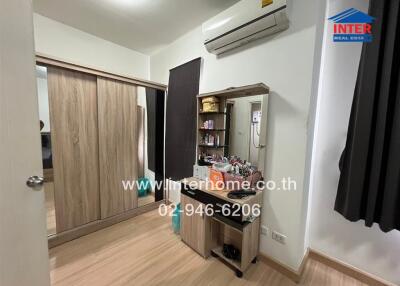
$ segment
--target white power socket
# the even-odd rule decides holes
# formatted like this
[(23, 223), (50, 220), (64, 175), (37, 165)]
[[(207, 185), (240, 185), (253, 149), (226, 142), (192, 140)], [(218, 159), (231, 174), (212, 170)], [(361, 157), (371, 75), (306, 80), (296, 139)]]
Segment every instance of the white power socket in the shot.
[(266, 226), (261, 226), (261, 234), (267, 236), (269, 235), (269, 228)]
[(285, 244), (286, 242), (286, 236), (275, 231), (273, 231), (272, 234), (272, 239), (273, 239), (282, 244)]

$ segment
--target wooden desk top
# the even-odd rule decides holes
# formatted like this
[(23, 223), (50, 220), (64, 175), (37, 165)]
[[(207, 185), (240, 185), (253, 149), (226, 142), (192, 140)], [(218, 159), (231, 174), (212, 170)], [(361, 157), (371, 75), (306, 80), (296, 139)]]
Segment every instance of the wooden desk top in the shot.
[(262, 192), (261, 190), (255, 191), (258, 192), (254, 195), (246, 197), (242, 199), (231, 199), (227, 197), (229, 190), (212, 190), (207, 188), (207, 184), (206, 181), (198, 179), (193, 177), (188, 177), (190, 178), (185, 178), (180, 181), (181, 182), (189, 186), (190, 182), (193, 182), (198, 184), (198, 188), (199, 190), (207, 193), (214, 196), (232, 203), (236, 203), (242, 205), (247, 204), (252, 205), (258, 203), (261, 207), (262, 205)]

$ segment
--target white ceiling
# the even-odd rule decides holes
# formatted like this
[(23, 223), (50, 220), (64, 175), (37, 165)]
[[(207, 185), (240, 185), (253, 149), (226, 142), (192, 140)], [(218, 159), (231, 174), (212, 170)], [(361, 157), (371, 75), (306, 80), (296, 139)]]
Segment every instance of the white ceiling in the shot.
[(203, 22), (239, 1), (237, 0), (33, 0), (34, 11), (44, 16), (126, 47), (147, 54), (152, 54), (199, 25)]

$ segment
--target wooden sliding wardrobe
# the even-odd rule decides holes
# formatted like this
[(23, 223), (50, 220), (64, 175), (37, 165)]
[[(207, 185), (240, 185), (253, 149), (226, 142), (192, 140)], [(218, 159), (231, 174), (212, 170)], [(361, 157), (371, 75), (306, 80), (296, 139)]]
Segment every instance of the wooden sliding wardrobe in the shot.
[(133, 85), (114, 80), (99, 77), (97, 80), (98, 96), (99, 138), (100, 178), (101, 218), (106, 218), (132, 209), (138, 206), (137, 188), (124, 190), (122, 184), (123, 179), (132, 181), (138, 179), (138, 138), (137, 121), (138, 117), (137, 112), (137, 87)]
[[(138, 208), (138, 191), (135, 183), (130, 188), (124, 189), (123, 181), (135, 182), (139, 178), (144, 176), (144, 162), (145, 122), (150, 119), (146, 113), (142, 98), (142, 106), (138, 106), (138, 85), (164, 91), (167, 87), (155, 83), (111, 74), (62, 62), (46, 60), (39, 63), (47, 67), (47, 80), (51, 133), (54, 186), (54, 199), (57, 234), (49, 237), (49, 243), (51, 247), (134, 216), (145, 211), (156, 208), (160, 202)], [(163, 190), (155, 190), (161, 193), (161, 199)], [(163, 129), (158, 132), (163, 133)]]
[(100, 218), (99, 165), (99, 158), (97, 94), (97, 85), (95, 76), (64, 69), (48, 67), (48, 86), (50, 117), (52, 129), (53, 165), (54, 179), (54, 191), (57, 233), (71, 229), (96, 220)]

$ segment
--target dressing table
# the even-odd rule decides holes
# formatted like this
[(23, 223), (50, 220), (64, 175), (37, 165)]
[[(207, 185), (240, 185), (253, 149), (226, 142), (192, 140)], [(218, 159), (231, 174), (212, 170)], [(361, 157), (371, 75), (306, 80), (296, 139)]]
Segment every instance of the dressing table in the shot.
[[(237, 277), (241, 277), (251, 264), (256, 262), (259, 250), (260, 216), (263, 199), (261, 190), (256, 190), (255, 194), (239, 199), (233, 199), (228, 197), (229, 190), (213, 190), (209, 184), (199, 178), (207, 179), (207, 175), (202, 176), (197, 174), (198, 178), (192, 177), (181, 180), (181, 227), (180, 232), (182, 241), (206, 259), (211, 255), (222, 259), (235, 268)], [(211, 158), (210, 162), (235, 155), (242, 157), (241, 166), (249, 170), (247, 162), (252, 161), (259, 171), (265, 169), (266, 122), (267, 114), (269, 87), (261, 83), (250, 85), (230, 88), (218, 91), (200, 94), (197, 97), (197, 139), (196, 158)], [(226, 249), (224, 254), (224, 245), (230, 245)], [(236, 159), (236, 169), (240, 162)], [(236, 175), (245, 173), (236, 171)], [(231, 249), (234, 255), (229, 255)], [(247, 154), (243, 149), (249, 150)], [(224, 181), (230, 179), (224, 177)], [(260, 119), (263, 114), (264, 120)], [(242, 148), (238, 148), (239, 144)]]
[[(227, 197), (229, 190), (212, 190), (207, 186), (206, 182), (193, 177), (181, 179), (181, 229), (180, 233), (182, 241), (206, 259), (211, 255), (215, 257), (219, 257), (235, 268), (237, 277), (242, 277), (244, 271), (246, 271), (252, 262), (256, 262), (259, 249), (260, 221), (260, 217), (262, 202), (262, 191), (258, 190), (255, 195), (248, 196), (242, 199), (232, 199)], [(223, 244), (231, 244), (240, 251), (240, 258), (235, 260), (225, 257), (223, 253)]]

